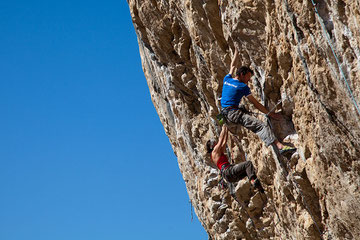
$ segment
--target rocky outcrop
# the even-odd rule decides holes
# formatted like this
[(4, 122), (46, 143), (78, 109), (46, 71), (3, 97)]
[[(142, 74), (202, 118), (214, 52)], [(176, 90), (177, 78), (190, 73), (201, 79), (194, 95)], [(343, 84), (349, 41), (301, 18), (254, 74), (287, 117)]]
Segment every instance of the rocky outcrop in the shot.
[[(187, 187), (188, 193), (197, 215), (211, 239), (360, 239), (360, 177), (360, 116), (357, 107), (360, 101), (360, 2), (356, 0), (313, 0), (299, 0), (127, 0), (138, 39), (143, 68), (151, 94), (152, 100), (178, 159), (179, 167)], [(235, 48), (239, 48), (241, 65), (249, 65), (255, 70), (255, 77), (250, 85), (254, 96), (270, 109), (280, 100), (283, 100), (276, 110), (284, 115), (284, 121), (270, 121), (279, 140), (292, 142), (298, 149), (297, 153), (286, 158), (279, 157), (276, 148), (265, 146), (256, 135), (242, 128), (232, 126), (228, 153), (234, 163), (244, 161), (246, 156), (254, 165), (266, 191), (262, 194), (253, 190), (246, 178), (236, 185), (233, 198), (227, 189), (218, 187), (219, 171), (211, 164), (204, 145), (208, 139), (218, 137), (220, 128), (216, 120), (220, 105), (218, 99), (221, 95), (222, 80), (229, 70), (230, 62)], [(258, 115), (264, 121), (268, 121), (264, 116)], [(245, 101), (250, 109), (255, 110)]]

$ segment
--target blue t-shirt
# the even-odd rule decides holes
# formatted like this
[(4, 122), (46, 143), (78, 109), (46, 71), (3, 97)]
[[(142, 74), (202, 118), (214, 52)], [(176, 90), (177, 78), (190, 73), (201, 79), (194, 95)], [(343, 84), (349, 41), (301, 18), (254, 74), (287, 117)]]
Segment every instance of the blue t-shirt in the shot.
[(231, 74), (227, 74), (224, 78), (223, 83), (222, 93), (221, 104), (222, 108), (223, 108), (231, 106), (238, 106), (243, 96), (247, 96), (251, 94), (250, 88), (244, 83), (232, 78)]

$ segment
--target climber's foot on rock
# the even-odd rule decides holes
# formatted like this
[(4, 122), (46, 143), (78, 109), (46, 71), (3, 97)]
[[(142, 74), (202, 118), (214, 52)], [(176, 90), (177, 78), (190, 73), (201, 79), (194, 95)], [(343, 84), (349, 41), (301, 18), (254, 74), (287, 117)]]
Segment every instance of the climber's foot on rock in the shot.
[(259, 179), (256, 178), (251, 180), (251, 184), (254, 189), (256, 189), (262, 193), (264, 193), (264, 190), (259, 180)]

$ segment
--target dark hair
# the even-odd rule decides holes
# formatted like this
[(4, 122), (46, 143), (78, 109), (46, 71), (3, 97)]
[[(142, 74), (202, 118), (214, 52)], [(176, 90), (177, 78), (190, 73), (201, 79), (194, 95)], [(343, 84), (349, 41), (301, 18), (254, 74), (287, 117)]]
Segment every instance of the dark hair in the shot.
[(211, 153), (213, 151), (215, 140), (208, 140), (206, 144), (207, 152), (207, 153)]
[(245, 75), (249, 72), (253, 75), (254, 74), (253, 69), (252, 71), (249, 67), (244, 66), (240, 67), (238, 70), (237, 68), (236, 75), (236, 76)]

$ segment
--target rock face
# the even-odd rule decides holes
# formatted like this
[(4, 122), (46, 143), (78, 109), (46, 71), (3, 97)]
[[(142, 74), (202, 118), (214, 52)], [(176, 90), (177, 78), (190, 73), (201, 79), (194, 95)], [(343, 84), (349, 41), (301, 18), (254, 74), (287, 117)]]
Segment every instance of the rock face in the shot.
[[(360, 102), (360, 0), (315, 0), (315, 8), (310, 0), (127, 0), (137, 35), (144, 70), (153, 102), (174, 150), (191, 200), (197, 215), (211, 239), (360, 239), (360, 118), (358, 106)], [(255, 75), (250, 85), (254, 96), (269, 109), (282, 99), (276, 111), (284, 114), (284, 121), (271, 121), (275, 133), (279, 140), (292, 142), (299, 150), (291, 156), (280, 157), (274, 147), (266, 147), (256, 135), (240, 127), (230, 126), (229, 155), (234, 163), (244, 161), (244, 155), (253, 162), (265, 190), (265, 194), (254, 191), (246, 178), (236, 185), (233, 198), (228, 190), (218, 187), (219, 172), (211, 163), (204, 146), (208, 139), (218, 137), (220, 129), (215, 117), (219, 112), (222, 82), (228, 71), (235, 47), (239, 50), (241, 65), (247, 65), (254, 69)], [(245, 98), (243, 103), (255, 111)], [(261, 120), (266, 121), (264, 116), (258, 115)]]

